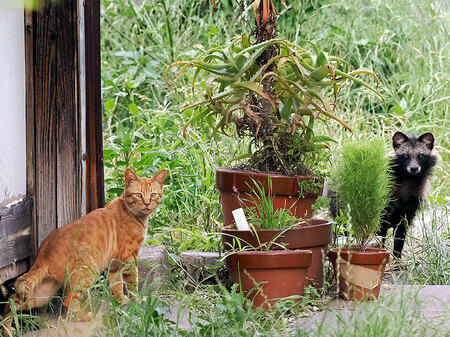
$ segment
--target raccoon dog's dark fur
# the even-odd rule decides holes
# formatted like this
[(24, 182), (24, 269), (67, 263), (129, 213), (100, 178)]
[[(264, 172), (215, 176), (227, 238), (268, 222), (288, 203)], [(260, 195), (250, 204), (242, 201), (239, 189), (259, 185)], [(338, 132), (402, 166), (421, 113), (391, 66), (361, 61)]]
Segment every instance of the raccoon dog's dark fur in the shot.
[(392, 174), (394, 179), (395, 185), (391, 195), (391, 199), (381, 223), (381, 228), (378, 234), (382, 236), (383, 244), (385, 241), (386, 233), (389, 228), (394, 228), (394, 255), (400, 259), (408, 227), (414, 218), (418, 209), (426, 196), (430, 178), (434, 167), (438, 161), (439, 156), (432, 151), (434, 146), (434, 136), (430, 133), (425, 133), (419, 136), (412, 135), (408, 136), (400, 132), (396, 132), (392, 138), (393, 152), (394, 157), (393, 161)]
[[(419, 136), (412, 135), (408, 136), (400, 132), (396, 132), (392, 138), (392, 142), (394, 151), (392, 154), (393, 158), (392, 175), (395, 184), (391, 194), (391, 200), (384, 212), (378, 235), (381, 235), (384, 244), (388, 228), (394, 228), (394, 255), (400, 259), (408, 227), (411, 223), (415, 216), (417, 211), (424, 200), (428, 189), (429, 179), (432, 174), (433, 169), (439, 159), (438, 155), (432, 151), (434, 146), (434, 136), (430, 133), (425, 133)], [(333, 218), (337, 217), (338, 211), (336, 201), (336, 193), (329, 187), (331, 181), (326, 181), (324, 188), (323, 195), (331, 198), (330, 207), (330, 213)]]

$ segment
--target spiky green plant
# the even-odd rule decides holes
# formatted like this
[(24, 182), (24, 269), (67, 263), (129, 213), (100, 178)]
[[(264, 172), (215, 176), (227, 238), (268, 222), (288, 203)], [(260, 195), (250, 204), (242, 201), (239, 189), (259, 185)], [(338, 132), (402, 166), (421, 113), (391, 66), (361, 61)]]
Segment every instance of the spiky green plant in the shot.
[[(187, 126), (193, 122), (201, 122), (211, 127), (212, 135), (218, 132), (226, 134), (236, 131), (238, 136), (251, 138), (254, 148), (239, 158), (250, 157), (250, 166), (264, 172), (279, 172), (289, 175), (311, 173), (306, 164), (307, 158), (324, 146), (327, 141), (333, 141), (330, 137), (316, 135), (314, 124), (317, 120), (333, 119), (350, 131), (349, 126), (333, 113), (336, 97), (344, 81), (349, 80), (370, 90), (381, 96), (374, 87), (355, 76), (362, 74), (373, 76), (378, 86), (379, 80), (373, 72), (367, 70), (341, 71), (346, 62), (338, 57), (332, 56), (310, 41), (302, 41), (302, 46), (294, 44), (286, 39), (276, 37), (276, 10), (267, 6), (259, 8), (260, 16), (255, 12), (256, 23), (254, 43), (244, 34), (233, 39), (224, 46), (215, 46), (202, 52), (192, 60), (174, 62), (166, 69), (165, 77), (167, 84), (169, 71), (175, 67), (181, 67), (178, 73), (179, 79), (189, 67), (195, 70), (192, 80), (192, 88), (201, 88), (203, 98), (187, 106), (183, 110), (192, 109), (196, 111)], [(207, 78), (204, 83), (195, 83), (200, 75)], [(269, 24), (273, 26), (269, 35), (264, 27)]]
[(386, 148), (385, 141), (381, 138), (376, 138), (372, 140), (368, 139), (364, 139), (357, 141), (350, 141), (344, 144), (335, 163), (335, 168), (333, 174), (333, 190), (336, 191), (337, 199), (337, 206), (349, 221), (358, 246), (362, 249), (368, 241), (378, 230), (382, 213), (389, 202), (390, 189), (393, 183), (389, 172), (390, 168), (390, 160), (386, 153)]

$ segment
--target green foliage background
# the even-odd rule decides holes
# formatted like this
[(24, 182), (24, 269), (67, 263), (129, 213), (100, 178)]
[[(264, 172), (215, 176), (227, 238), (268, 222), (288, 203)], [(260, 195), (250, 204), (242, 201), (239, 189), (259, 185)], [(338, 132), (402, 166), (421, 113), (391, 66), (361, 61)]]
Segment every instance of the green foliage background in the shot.
[[(244, 11), (238, 2), (230, 0), (217, 1), (219, 9), (214, 9), (210, 1), (102, 0), (102, 84), (104, 112), (104, 150), (107, 200), (120, 195), (123, 184), (123, 173), (126, 167), (134, 168), (138, 175), (149, 176), (164, 168), (169, 169), (163, 204), (151, 217), (151, 243), (163, 243), (177, 250), (184, 241), (182, 231), (193, 240), (182, 249), (214, 247), (218, 236), (205, 234), (219, 231), (221, 218), (217, 192), (214, 187), (215, 168), (227, 165), (249, 145), (246, 141), (218, 135), (210, 138), (208, 129), (197, 126), (188, 129), (188, 137), (182, 137), (183, 127), (192, 115), (192, 111), (180, 112), (182, 107), (201, 98), (198, 93), (190, 90), (189, 76), (179, 78), (180, 84), (173, 88), (164, 84), (163, 75), (166, 67), (175, 61), (193, 58), (197, 52), (216, 44), (222, 45), (243, 31), (249, 34), (253, 27), (252, 13)], [(379, 89), (386, 99), (386, 105), (357, 84), (346, 85), (339, 95), (335, 113), (354, 129), (352, 135), (333, 123), (319, 131), (340, 141), (350, 138), (382, 136), (388, 142), (393, 133), (399, 129), (405, 132), (433, 132), (436, 138), (436, 148), (443, 158), (433, 182), (434, 195), (448, 196), (449, 176), (449, 73), (448, 3), (435, 0), (410, 2), (406, 0), (392, 1), (385, 0), (311, 1), (292, 0), (287, 2), (288, 11), (276, 2), (279, 10), (279, 34), (297, 43), (302, 39), (312, 40), (324, 49), (348, 62), (348, 70), (366, 68), (375, 72), (383, 83)], [(196, 86), (205, 87), (205, 78), (198, 77)], [(330, 166), (328, 157), (322, 164), (325, 170)], [(338, 145), (331, 144), (331, 154)]]

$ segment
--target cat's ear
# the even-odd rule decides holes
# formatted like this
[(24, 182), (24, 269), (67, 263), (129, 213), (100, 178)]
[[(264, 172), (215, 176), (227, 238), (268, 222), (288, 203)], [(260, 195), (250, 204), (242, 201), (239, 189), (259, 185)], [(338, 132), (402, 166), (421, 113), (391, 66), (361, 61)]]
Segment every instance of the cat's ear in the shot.
[(139, 178), (131, 169), (127, 168), (125, 172), (125, 181), (127, 188), (131, 183), (133, 181), (138, 181), (139, 179)]
[(167, 170), (164, 169), (160, 171), (153, 177), (153, 180), (157, 182), (162, 186), (166, 177), (167, 173)]

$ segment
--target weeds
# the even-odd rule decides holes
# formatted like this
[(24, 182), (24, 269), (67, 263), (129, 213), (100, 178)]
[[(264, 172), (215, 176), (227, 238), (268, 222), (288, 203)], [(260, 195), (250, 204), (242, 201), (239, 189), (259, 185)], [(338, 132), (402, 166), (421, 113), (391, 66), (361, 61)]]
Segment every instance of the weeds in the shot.
[[(407, 268), (403, 275), (405, 284), (423, 284), (446, 285), (450, 285), (450, 225), (449, 221), (450, 211), (450, 205), (448, 200), (439, 197), (440, 201), (433, 199), (433, 205), (419, 216), (417, 218), (415, 222), (415, 231), (411, 234), (407, 243), (408, 247), (406, 251), (410, 252), (407, 256)], [(417, 233), (419, 229), (421, 233)]]
[[(444, 336), (447, 332), (445, 328), (445, 315), (449, 313), (443, 312), (443, 316), (436, 317), (432, 320), (421, 312), (422, 301), (418, 299), (418, 291), (403, 291), (395, 296), (389, 296), (369, 304), (357, 303), (351, 312), (346, 311), (326, 312), (322, 323), (318, 324), (317, 331), (312, 332), (310, 336), (351, 337), (357, 337), (361, 336), (374, 337), (383, 336), (387, 337), (408, 336)], [(326, 315), (332, 318), (326, 319)]]
[(252, 226), (256, 229), (286, 229), (291, 228), (298, 224), (300, 221), (289, 213), (289, 210), (283, 209), (274, 210), (273, 201), (274, 195), (273, 197), (272, 180), (269, 175), (267, 186), (267, 190), (255, 180), (252, 181), (253, 186), (252, 191), (253, 195), (247, 201), (252, 205), (245, 208), (245, 212)]

